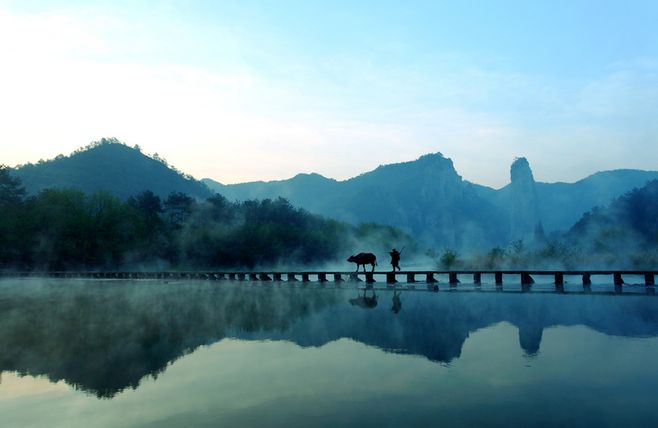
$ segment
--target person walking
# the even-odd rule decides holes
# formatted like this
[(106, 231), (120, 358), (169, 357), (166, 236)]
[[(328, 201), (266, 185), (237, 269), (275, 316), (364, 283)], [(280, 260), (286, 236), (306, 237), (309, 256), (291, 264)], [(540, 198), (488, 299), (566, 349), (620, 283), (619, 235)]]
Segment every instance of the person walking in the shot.
[(396, 269), (399, 271), (401, 270), (399, 263), (401, 254), (402, 253), (398, 252), (394, 247), (390, 253), (389, 253), (391, 257), (391, 264), (395, 273)]

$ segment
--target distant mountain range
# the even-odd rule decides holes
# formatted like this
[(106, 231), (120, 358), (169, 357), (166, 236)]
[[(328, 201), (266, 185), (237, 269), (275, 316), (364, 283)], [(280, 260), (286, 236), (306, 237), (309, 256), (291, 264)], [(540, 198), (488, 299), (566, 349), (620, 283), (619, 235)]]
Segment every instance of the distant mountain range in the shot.
[(658, 179), (658, 171), (620, 170), (600, 172), (573, 183), (544, 183), (535, 181), (528, 161), (524, 158), (515, 160), (510, 170), (511, 183), (498, 190), (469, 182), (458, 175), (451, 160), (437, 153), (423, 156), (414, 161), (382, 166), (372, 171), (344, 181), (329, 179), (317, 174), (300, 174), (288, 180), (224, 185), (209, 179), (201, 180), (211, 189), (231, 199), (271, 198), (281, 196), (313, 212), (351, 222), (374, 222), (401, 227), (423, 242), (430, 245), (462, 249), (506, 244), (515, 239), (532, 239), (538, 229), (548, 233), (567, 230), (585, 213), (594, 207), (608, 204), (613, 199), (632, 189), (644, 186), (650, 180)]
[(203, 180), (210, 188), (230, 199), (272, 198), (282, 196), (312, 212), (353, 223), (372, 222), (401, 227), (422, 241), (445, 243), (450, 246), (481, 245), (503, 241), (507, 234), (497, 226), (505, 222), (505, 212), (480, 196), (479, 186), (464, 180), (456, 173), (451, 160), (437, 154), (423, 156), (416, 161), (382, 166), (372, 171), (344, 181), (337, 181), (314, 174), (300, 174), (289, 180), (228, 185), (221, 185), (210, 180)]
[(245, 200), (283, 197), (311, 212), (352, 223), (371, 222), (395, 226), (407, 231), (422, 243), (435, 248), (454, 248), (459, 250), (503, 246), (516, 239), (531, 239), (538, 230), (548, 233), (568, 230), (587, 212), (596, 206), (603, 206), (630, 190), (644, 186), (650, 180), (658, 179), (658, 171), (616, 170), (596, 173), (574, 183), (544, 183), (535, 181), (528, 160), (521, 158), (514, 161), (510, 170), (510, 184), (500, 189), (478, 185), (463, 179), (456, 171), (451, 160), (438, 153), (425, 155), (413, 161), (381, 166), (351, 179), (339, 181), (316, 174), (301, 174), (286, 180), (225, 185), (209, 179), (198, 181), (178, 171), (159, 158), (146, 156), (139, 149), (126, 146), (113, 139), (104, 139), (72, 154), (34, 165), (24, 165), (13, 170), (30, 194), (51, 187), (75, 188), (86, 192), (105, 191), (124, 198), (148, 189), (163, 198), (172, 192), (181, 192), (199, 198), (206, 198), (216, 192), (231, 200)]

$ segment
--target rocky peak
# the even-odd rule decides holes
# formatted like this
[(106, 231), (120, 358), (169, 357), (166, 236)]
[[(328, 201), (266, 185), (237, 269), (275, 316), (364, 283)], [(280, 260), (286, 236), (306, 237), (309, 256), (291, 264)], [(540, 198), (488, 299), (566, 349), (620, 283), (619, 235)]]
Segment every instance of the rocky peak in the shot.
[(515, 159), (510, 168), (510, 177), (512, 183), (525, 182), (534, 182), (533, 174), (528, 161), (525, 157), (521, 157)]
[(531, 239), (539, 221), (537, 195), (534, 178), (528, 161), (525, 157), (515, 159), (510, 168), (511, 186), (510, 204), (511, 222), (511, 231), (513, 239)]

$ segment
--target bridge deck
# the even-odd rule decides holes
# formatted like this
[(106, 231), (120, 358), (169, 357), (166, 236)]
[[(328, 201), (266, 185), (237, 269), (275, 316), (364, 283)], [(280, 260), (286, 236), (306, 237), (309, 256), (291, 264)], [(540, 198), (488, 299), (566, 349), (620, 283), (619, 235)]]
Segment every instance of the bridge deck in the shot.
[(614, 285), (620, 287), (625, 283), (624, 277), (633, 276), (642, 276), (646, 286), (654, 286), (658, 271), (626, 270), (572, 270), (568, 271), (552, 270), (474, 270), (446, 271), (437, 270), (419, 271), (400, 271), (396, 272), (384, 271), (276, 271), (260, 270), (258, 271), (83, 271), (12, 272), (0, 272), (0, 277), (32, 277), (130, 279), (188, 279), (254, 281), (300, 281), (304, 282), (315, 281), (321, 282), (332, 281), (364, 281), (372, 283), (383, 276), (386, 283), (391, 284), (397, 283), (399, 279), (408, 283), (423, 282), (430, 284), (439, 282), (439, 276), (447, 278), (447, 283), (455, 287), (468, 276), (474, 285), (480, 285), (483, 275), (493, 276), (496, 286), (502, 286), (506, 275), (509, 282), (509, 276), (514, 276), (516, 282), (524, 286), (529, 286), (536, 282), (533, 277), (551, 277), (556, 287), (564, 286), (564, 278), (568, 276), (580, 276), (584, 287), (591, 285), (591, 276), (611, 276)]

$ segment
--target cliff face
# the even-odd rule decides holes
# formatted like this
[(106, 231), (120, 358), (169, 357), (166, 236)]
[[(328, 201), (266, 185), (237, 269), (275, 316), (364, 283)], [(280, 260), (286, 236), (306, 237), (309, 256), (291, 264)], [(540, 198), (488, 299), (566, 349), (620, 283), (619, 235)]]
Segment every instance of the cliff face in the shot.
[(522, 157), (515, 160), (511, 166), (510, 171), (511, 184), (510, 185), (510, 223), (511, 239), (515, 240), (518, 239), (529, 240), (533, 238), (536, 227), (539, 223), (537, 190), (535, 181), (527, 159)]

